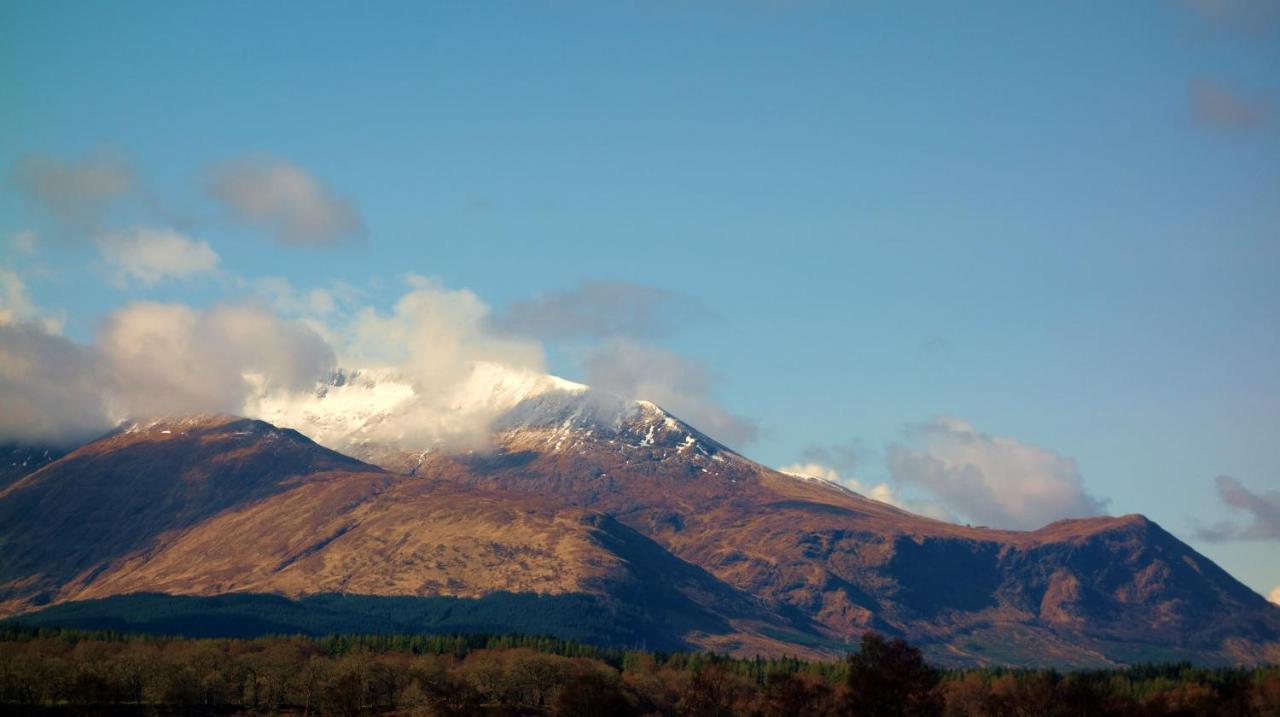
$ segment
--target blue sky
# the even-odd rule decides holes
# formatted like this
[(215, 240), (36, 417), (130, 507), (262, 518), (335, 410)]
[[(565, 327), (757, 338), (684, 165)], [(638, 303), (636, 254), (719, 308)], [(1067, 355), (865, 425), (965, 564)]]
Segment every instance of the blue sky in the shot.
[[(743, 453), (773, 466), (816, 462), (866, 486), (885, 484), (902, 500), (972, 522), (937, 476), (910, 474), (894, 456), (927, 455), (952, 468), (972, 449), (989, 471), (1044, 470), (1084, 481), (1077, 491), (1115, 513), (1144, 512), (1265, 594), (1280, 580), (1280, 225), (1280, 8), (1265, 0), (984, 4), (744, 2), (337, 4), (309, 3), (5, 3), (0, 9), (0, 164), (8, 175), (0, 199), (0, 267), (21, 282), (27, 306), (12, 316), (56, 317), (69, 340), (90, 343), (109, 313), (136, 301), (182, 302), (198, 308), (262, 299), (254, 280), (277, 276), (299, 291), (350, 287), (360, 301), (387, 311), (409, 273), (472, 292), (500, 318), (524, 308), (600, 301), (626, 315), (607, 331), (583, 326), (540, 337), (551, 371), (580, 380), (611, 352), (630, 351), (643, 372), (660, 355), (675, 368), (640, 382), (685, 399), (694, 414), (733, 417)], [(320, 199), (349, 211), (359, 224), (290, 242), (281, 228), (212, 190), (238, 168), (289, 167), (316, 184)], [(128, 273), (108, 248), (128, 252), (140, 227), (208, 245), (218, 264), (178, 275)], [(71, 218), (32, 187), (30, 164), (64, 179), (94, 166), (120, 168), (130, 188)], [(1216, 477), (1229, 475), (1249, 496), (1228, 507)], [(661, 307), (660, 316), (634, 316), (634, 300)], [(1017, 476), (988, 485), (1001, 496)]]

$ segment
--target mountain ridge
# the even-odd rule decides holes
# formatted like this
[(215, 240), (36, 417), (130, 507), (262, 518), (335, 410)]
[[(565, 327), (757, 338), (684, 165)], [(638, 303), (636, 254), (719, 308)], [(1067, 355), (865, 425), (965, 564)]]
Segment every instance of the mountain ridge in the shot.
[(590, 596), (639, 619), (658, 641), (745, 654), (832, 654), (870, 629), (908, 637), (942, 664), (1037, 664), (1103, 666), (1157, 658), (1226, 663), (1280, 660), (1280, 611), (1155, 523), (1139, 515), (1061, 520), (1028, 532), (956, 525), (917, 515), (828, 483), (782, 474), (743, 457), (653, 404), (600, 395), (581, 385), (530, 381), (499, 397), (498, 402), (517, 401), (491, 420), (492, 433), (483, 448), (460, 451), (375, 441), (370, 434), (349, 442), (353, 457), (322, 447), (299, 431), (226, 415), (139, 422), (79, 448), (0, 489), (0, 615), (151, 591), (196, 597), (224, 594), (278, 594), (295, 600), (322, 593), (478, 600), (496, 594)]

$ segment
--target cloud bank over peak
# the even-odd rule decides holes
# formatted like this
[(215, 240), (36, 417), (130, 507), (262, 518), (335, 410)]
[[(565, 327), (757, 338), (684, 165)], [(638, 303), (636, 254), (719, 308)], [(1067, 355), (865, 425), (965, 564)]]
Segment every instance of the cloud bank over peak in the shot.
[[(540, 339), (501, 328), (489, 306), (470, 290), (448, 288), (429, 278), (407, 275), (404, 290), (388, 308), (368, 303), (365, 292), (338, 282), (326, 288), (298, 289), (281, 276), (251, 280), (231, 276), (222, 284), (242, 291), (242, 299), (205, 308), (149, 301), (132, 302), (104, 316), (92, 341), (82, 344), (56, 335), (57, 325), (38, 325), (41, 317), (16, 273), (0, 269), (0, 320), (5, 335), (0, 351), (0, 389), (7, 401), (0, 423), (0, 439), (73, 442), (129, 419), (206, 412), (240, 413), (300, 428), (331, 412), (334, 402), (319, 406), (315, 400), (335, 391), (334, 377), (358, 375), (374, 394), (357, 399), (367, 404), (398, 395), (394, 426), (365, 438), (415, 449), (433, 447), (477, 449), (487, 444), (496, 406), (511, 408), (493, 392), (515, 395), (535, 384), (542, 390), (562, 390), (567, 383), (547, 376), (545, 348)], [(599, 393), (658, 403), (720, 440), (739, 444), (755, 439), (755, 423), (729, 412), (715, 400), (713, 374), (698, 361), (652, 345), (616, 338), (587, 346), (579, 353), (583, 372)], [(206, 245), (174, 232), (135, 230), (106, 236), (99, 247), (121, 280), (146, 286), (163, 280), (215, 272), (218, 258)], [(343, 389), (344, 400), (357, 400), (351, 390)], [(63, 355), (61, 360), (44, 360), (46, 353)]]
[[(367, 305), (343, 312), (306, 291), (307, 301), (293, 308), (325, 309), (324, 335), (313, 327), (317, 317), (286, 318), (262, 302), (218, 305), (202, 310), (178, 303), (133, 302), (107, 315), (92, 342), (85, 345), (50, 332), (33, 322), (34, 313), (16, 277), (0, 272), (0, 289), (5, 289), (0, 321), (0, 440), (75, 442), (131, 418), (214, 412), (298, 417), (289, 407), (308, 405), (339, 366), (370, 367), (410, 394), (412, 407), (400, 415), (396, 432), (379, 437), (420, 448), (443, 444), (461, 448), (481, 445), (494, 416), (482, 396), (466, 395), (478, 365), (502, 366), (512, 376), (543, 376), (544, 366), (541, 343), (492, 332), (488, 307), (470, 291), (449, 289), (421, 277), (408, 277), (408, 288), (387, 313)], [(295, 295), (288, 283), (272, 282), (271, 287)]]
[(1090, 516), (1104, 513), (1105, 502), (1087, 493), (1075, 461), (1052, 451), (1008, 437), (987, 434), (960, 418), (941, 416), (929, 422), (907, 427), (908, 444), (890, 445), (887, 462), (890, 473), (898, 484), (916, 487), (933, 495), (949, 509), (975, 522), (993, 527), (1017, 529), (1034, 529), (1061, 518)]

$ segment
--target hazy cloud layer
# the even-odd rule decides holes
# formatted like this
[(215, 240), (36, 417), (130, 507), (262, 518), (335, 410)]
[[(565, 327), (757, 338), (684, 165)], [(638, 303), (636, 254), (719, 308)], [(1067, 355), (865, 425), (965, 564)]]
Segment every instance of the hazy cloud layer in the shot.
[(285, 160), (276, 158), (240, 159), (219, 167), (213, 173), (209, 186), (210, 195), (226, 205), (236, 219), (268, 231), (281, 244), (292, 246), (319, 246), (332, 245), (363, 235), (364, 223), (356, 209), (346, 200), (336, 195), (319, 180), (303, 169)]
[(1229, 522), (1223, 522), (1210, 526), (1200, 526), (1196, 528), (1196, 536), (1201, 539), (1215, 542), (1233, 540), (1273, 541), (1280, 540), (1280, 491), (1252, 492), (1233, 477), (1223, 475), (1215, 479), (1217, 493), (1224, 504), (1247, 515), (1249, 520), (1245, 525)]
[(571, 289), (546, 293), (531, 299), (514, 303), (494, 321), (501, 329), (549, 340), (625, 337), (641, 339), (653, 339), (671, 335), (688, 325), (709, 320), (713, 315), (708, 308), (694, 297), (659, 288), (620, 281), (586, 281)]
[(1191, 80), (1189, 87), (1189, 95), (1192, 114), (1196, 121), (1203, 126), (1217, 129), (1234, 130), (1244, 130), (1262, 128), (1270, 125), (1272, 119), (1271, 110), (1267, 102), (1262, 99), (1243, 95), (1211, 79), (1202, 77)]
[(907, 428), (909, 445), (894, 445), (889, 448), (888, 468), (897, 483), (918, 487), (935, 496), (944, 507), (977, 523), (1000, 528), (1033, 529), (1062, 518), (1096, 515), (1104, 511), (1105, 503), (1086, 492), (1075, 461), (1048, 450), (1007, 437), (990, 435), (957, 418), (939, 417), (928, 423)]
[(133, 281), (148, 286), (167, 279), (182, 279), (216, 272), (220, 258), (207, 242), (191, 239), (173, 230), (139, 227), (130, 230), (106, 233), (96, 240), (101, 254), (113, 273), (117, 285)]
[(1280, 605), (1280, 585), (1279, 585), (1272, 589), (1268, 596), (1269, 601), (1276, 605)]
[(665, 349), (625, 339), (613, 339), (589, 351), (583, 360), (586, 382), (594, 388), (629, 398), (644, 399), (660, 405), (712, 437), (733, 446), (754, 441), (758, 433), (757, 425), (749, 419), (729, 413), (713, 397), (713, 377), (703, 364)]
[(65, 230), (86, 230), (97, 225), (110, 202), (130, 192), (134, 185), (134, 174), (127, 162), (121, 157), (110, 153), (97, 153), (78, 160), (69, 160), (45, 154), (31, 154), (18, 161), (13, 169), (13, 176), (19, 190), (32, 205), (43, 211)]

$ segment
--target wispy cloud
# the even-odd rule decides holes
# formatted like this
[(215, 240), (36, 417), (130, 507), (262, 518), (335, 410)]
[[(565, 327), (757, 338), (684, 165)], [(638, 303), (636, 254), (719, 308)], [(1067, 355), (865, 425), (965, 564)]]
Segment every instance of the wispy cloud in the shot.
[(714, 315), (702, 302), (693, 297), (674, 291), (622, 281), (597, 281), (583, 281), (575, 288), (547, 293), (511, 304), (505, 312), (495, 318), (495, 323), (505, 330), (549, 340), (614, 338), (621, 336), (639, 339), (654, 339), (670, 336), (686, 326), (711, 320)]
[(1189, 84), (1189, 98), (1192, 116), (1200, 125), (1210, 128), (1226, 130), (1246, 130), (1267, 127), (1272, 123), (1272, 112), (1268, 103), (1261, 98), (1247, 96), (1234, 90), (1215, 80), (1203, 76), (1191, 80)]
[(47, 333), (57, 334), (61, 332), (63, 321), (61, 316), (44, 311), (38, 307), (31, 296), (26, 283), (18, 273), (0, 265), (0, 326), (24, 323), (36, 325)]
[(1198, 538), (1213, 542), (1236, 540), (1271, 541), (1280, 540), (1280, 491), (1252, 492), (1232, 476), (1223, 475), (1214, 479), (1218, 495), (1224, 504), (1249, 516), (1246, 525), (1230, 522), (1221, 522), (1211, 526), (1196, 526), (1195, 534)]
[(31, 254), (35, 253), (39, 240), (38, 234), (34, 231), (29, 229), (17, 232), (10, 236), (8, 244), (11, 250), (20, 254)]
[(1249, 32), (1256, 32), (1273, 27), (1280, 19), (1280, 3), (1275, 0), (1176, 0), (1180, 4), (1194, 12), (1204, 21), (1221, 27)]
[(1008, 437), (986, 434), (960, 418), (942, 416), (924, 424), (907, 427), (908, 444), (890, 446), (887, 462), (890, 473), (898, 484), (917, 487), (933, 495), (949, 510), (982, 524), (1000, 528), (1033, 529), (1062, 518), (1096, 515), (1104, 512), (1105, 502), (1087, 493), (1075, 461), (1052, 451)]
[(211, 196), (225, 205), (236, 219), (268, 231), (279, 243), (289, 246), (324, 246), (333, 245), (361, 236), (364, 231), (363, 219), (351, 203), (336, 194), (317, 178), (302, 168), (284, 159), (261, 157), (233, 161), (217, 168), (213, 171), (208, 187)]
[(132, 191), (135, 184), (135, 176), (127, 160), (122, 155), (106, 152), (99, 152), (76, 160), (45, 154), (31, 154), (19, 160), (13, 168), (13, 176), (18, 189), (33, 206), (43, 211), (64, 231), (84, 231), (96, 228), (109, 204)]
[(800, 455), (802, 462), (809, 464), (821, 464), (827, 466), (846, 474), (852, 473), (864, 464), (871, 450), (864, 442), (856, 438), (852, 438), (844, 442), (828, 444), (811, 444), (804, 449)]

